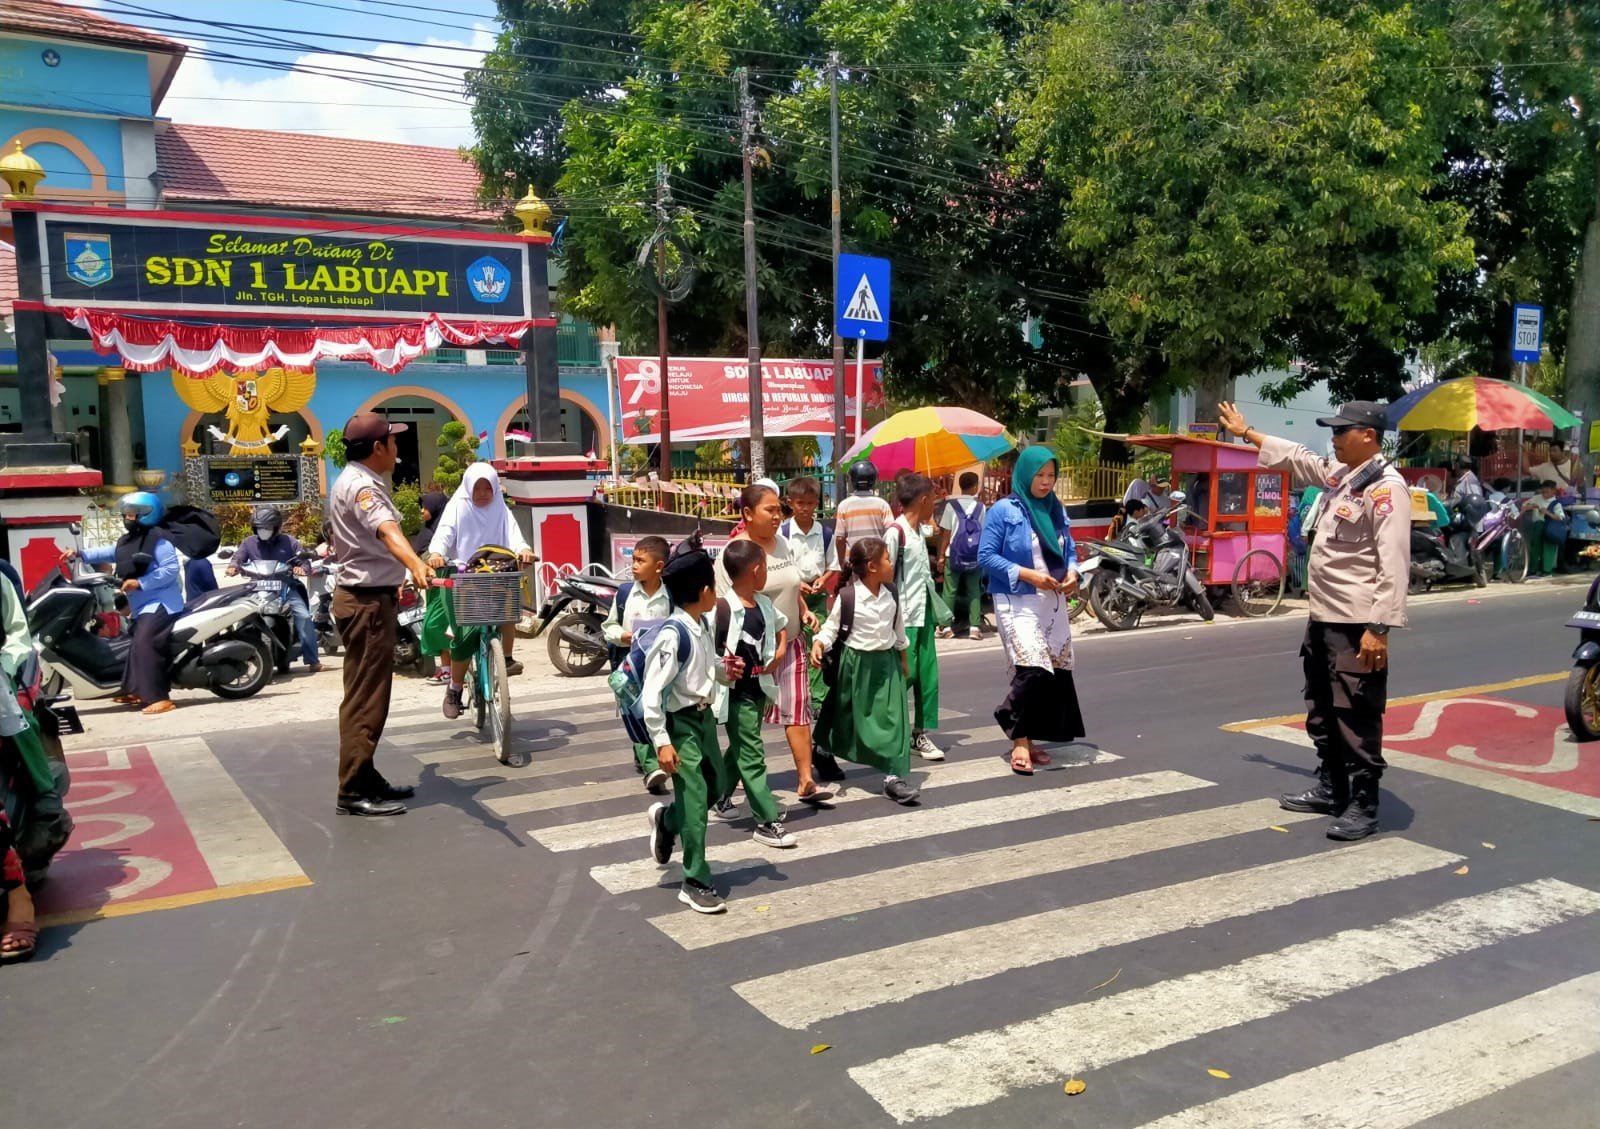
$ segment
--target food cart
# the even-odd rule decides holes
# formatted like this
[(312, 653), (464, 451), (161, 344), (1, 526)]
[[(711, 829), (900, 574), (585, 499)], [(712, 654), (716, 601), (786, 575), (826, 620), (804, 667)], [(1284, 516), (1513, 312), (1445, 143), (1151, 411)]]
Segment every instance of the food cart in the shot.
[(1130, 437), (1129, 443), (1171, 455), (1174, 486), (1184, 492), (1189, 513), (1182, 532), (1190, 546), (1195, 571), (1215, 602), (1225, 595), (1231, 595), (1238, 611), (1245, 615), (1266, 615), (1276, 610), (1284, 596), (1287, 549), (1288, 495), (1285, 473), (1259, 469), (1256, 448), (1188, 435), (1150, 435)]

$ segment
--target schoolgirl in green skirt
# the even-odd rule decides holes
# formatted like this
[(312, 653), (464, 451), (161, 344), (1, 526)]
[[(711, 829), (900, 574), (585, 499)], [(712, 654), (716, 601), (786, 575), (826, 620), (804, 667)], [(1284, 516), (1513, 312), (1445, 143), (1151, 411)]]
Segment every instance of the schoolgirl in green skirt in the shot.
[(916, 802), (919, 790), (906, 779), (910, 763), (911, 736), (907, 708), (906, 632), (899, 613), (897, 596), (889, 580), (894, 570), (882, 539), (867, 537), (849, 547), (853, 582), (841, 589), (828, 618), (813, 643), (813, 663), (828, 661), (832, 684), (816, 727), (817, 738), (837, 757), (884, 772), (884, 795), (904, 805)]

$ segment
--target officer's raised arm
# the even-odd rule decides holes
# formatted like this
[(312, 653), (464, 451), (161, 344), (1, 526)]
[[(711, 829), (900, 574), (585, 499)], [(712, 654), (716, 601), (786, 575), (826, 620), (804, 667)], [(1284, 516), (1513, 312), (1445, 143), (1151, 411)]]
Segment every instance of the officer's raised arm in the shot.
[(1256, 446), (1260, 452), (1260, 465), (1266, 469), (1287, 471), (1297, 486), (1315, 485), (1326, 486), (1336, 462), (1315, 455), (1301, 444), (1285, 439), (1267, 435), (1249, 426), (1243, 415), (1233, 403), (1223, 402), (1219, 404), (1219, 422), (1230, 434), (1242, 438)]

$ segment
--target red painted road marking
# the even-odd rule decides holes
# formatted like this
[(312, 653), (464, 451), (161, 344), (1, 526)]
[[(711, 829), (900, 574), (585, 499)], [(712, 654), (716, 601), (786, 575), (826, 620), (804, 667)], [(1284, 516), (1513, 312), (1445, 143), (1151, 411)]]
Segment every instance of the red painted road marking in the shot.
[(1423, 757), (1452, 761), (1582, 795), (1600, 798), (1600, 743), (1579, 744), (1573, 740), (1562, 709), (1491, 697), (1444, 698), (1391, 708), (1385, 719), (1385, 744)]

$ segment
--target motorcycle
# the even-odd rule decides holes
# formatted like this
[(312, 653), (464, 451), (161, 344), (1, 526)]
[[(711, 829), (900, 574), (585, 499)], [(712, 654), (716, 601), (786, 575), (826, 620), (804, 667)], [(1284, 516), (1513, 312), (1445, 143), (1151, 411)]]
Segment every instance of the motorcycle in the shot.
[(552, 664), (563, 674), (574, 678), (598, 674), (609, 662), (609, 648), (603, 637), (602, 625), (615, 599), (620, 582), (611, 578), (592, 574), (578, 573), (560, 577), (557, 583), (557, 592), (542, 606), (531, 635), (535, 638), (549, 630), (548, 651)]
[(20, 708), (31, 712), (45, 756), (50, 778), (49, 786), (41, 785), (13, 743), (6, 743), (0, 755), (0, 806), (13, 828), (16, 848), (28, 889), (35, 889), (44, 882), (51, 858), (67, 843), (75, 825), (64, 804), (71, 782), (60, 738), (63, 733), (83, 733), (83, 726), (74, 707), (62, 705), (60, 696), (44, 696), (42, 689), (42, 666), (36, 654), (24, 661), (15, 681)]
[(1600, 740), (1600, 576), (1591, 583), (1583, 607), (1568, 620), (1565, 626), (1580, 630), (1580, 641), (1573, 654), (1574, 667), (1568, 678), (1564, 702), (1566, 718), (1575, 740), (1582, 742)]
[(1489, 580), (1473, 532), (1492, 506), (1486, 500), (1473, 498), (1460, 501), (1451, 507), (1451, 520), (1443, 530), (1436, 531), (1411, 528), (1411, 547), (1410, 579), (1413, 590), (1427, 591), (1435, 584), (1452, 581), (1469, 580), (1477, 587), (1484, 587)]
[[(101, 631), (101, 617), (116, 608), (116, 591), (112, 578), (97, 572), (74, 576), (68, 564), (52, 570), (28, 596), (27, 618), (41, 658), (45, 694), (54, 698), (67, 689), (77, 701), (104, 698), (119, 694), (131, 639), (126, 632), (110, 638)], [(273, 659), (257, 597), (213, 602), (218, 590), (190, 603), (175, 619), (170, 633), (168, 671), (174, 687), (208, 689), (220, 698), (235, 700), (251, 697), (267, 685), (273, 674)]]
[(332, 593), (336, 587), (340, 565), (324, 553), (309, 563), (310, 577), (308, 583), (308, 601), (321, 652), (328, 656), (337, 655), (342, 647), (342, 640), (331, 612)]
[(291, 590), (297, 590), (304, 596), (304, 590), (293, 575), (293, 564), (274, 560), (256, 560), (240, 566), (239, 570), (248, 580), (247, 584), (221, 589), (193, 602), (191, 606), (199, 607), (202, 601), (210, 601), (206, 606), (220, 606), (242, 599), (251, 599), (256, 602), (265, 628), (261, 635), (272, 655), (276, 671), (281, 674), (288, 674), (293, 659), (299, 652), (298, 637), (290, 604)]
[(1190, 547), (1179, 531), (1183, 515), (1189, 514), (1182, 491), (1172, 492), (1173, 509), (1164, 514), (1154, 514), (1129, 523), (1119, 540), (1087, 539), (1084, 543), (1095, 555), (1080, 564), (1080, 580), (1086, 587), (1089, 606), (1109, 630), (1124, 630), (1136, 627), (1147, 610), (1183, 605), (1210, 623), (1215, 614), (1204, 587), (1191, 564)]
[(1526, 579), (1529, 563), (1528, 547), (1520, 526), (1520, 512), (1514, 501), (1502, 497), (1499, 501), (1489, 501), (1487, 510), (1478, 520), (1473, 532), (1472, 543), (1478, 554), (1480, 572), (1485, 583), (1498, 577), (1511, 583), (1520, 583)]
[[(432, 677), (437, 668), (437, 658), (422, 653), (420, 638), (425, 617), (425, 603), (412, 586), (408, 585), (400, 590), (397, 603), (397, 628), (393, 662), (394, 669), (400, 673), (414, 668), (422, 678)], [(319, 648), (324, 655), (337, 655), (342, 648), (342, 639), (331, 611), (332, 596), (340, 569), (339, 563), (324, 555), (308, 562), (310, 576), (308, 600)]]

